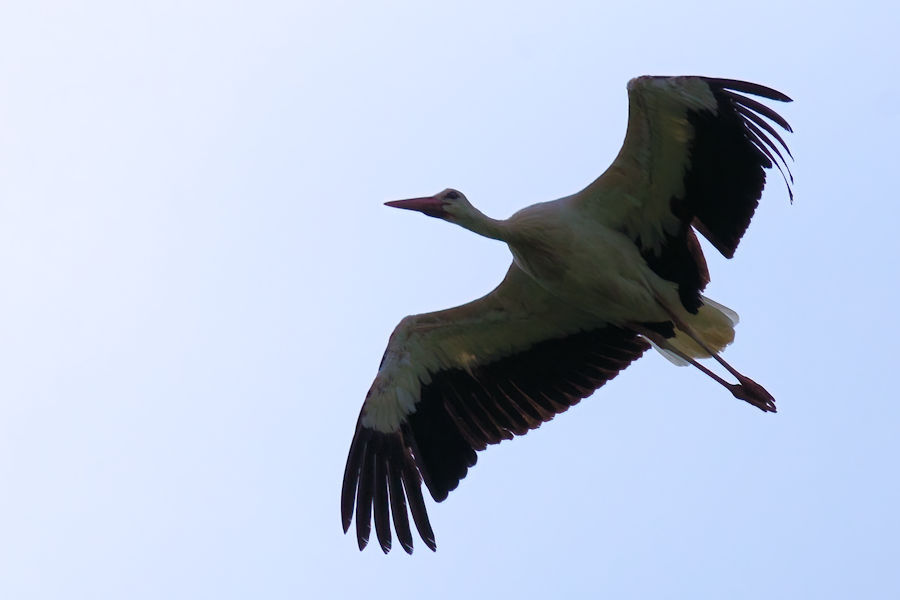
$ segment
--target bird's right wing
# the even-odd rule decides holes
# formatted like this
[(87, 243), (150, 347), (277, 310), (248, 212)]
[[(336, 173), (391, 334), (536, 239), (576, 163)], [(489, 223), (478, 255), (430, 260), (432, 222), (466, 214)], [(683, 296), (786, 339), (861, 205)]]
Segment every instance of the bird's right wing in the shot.
[(629, 116), (624, 144), (612, 165), (597, 180), (573, 197), (575, 203), (610, 227), (625, 233), (633, 240), (652, 269), (662, 278), (678, 283), (681, 301), (693, 313), (701, 305), (700, 294), (709, 279), (705, 262), (693, 228), (709, 240), (725, 257), (732, 257), (756, 209), (766, 178), (765, 170), (776, 166), (788, 180), (791, 174), (780, 149), (791, 155), (776, 126), (791, 131), (787, 121), (767, 106), (745, 95), (752, 95), (788, 103), (791, 98), (766, 86), (736, 80), (686, 76), (682, 77), (639, 77), (628, 82)]
[(373, 510), (376, 534), (385, 553), (391, 547), (390, 513), (399, 542), (408, 553), (413, 547), (407, 512), (407, 503), (420, 535), (430, 548), (436, 548), (420, 488), (422, 479), (436, 501), (443, 501), (476, 462), (476, 450), (529, 431), (591, 394), (637, 358), (650, 346), (632, 331), (605, 324), (555, 300), (513, 263), (501, 285), (487, 296), (457, 308), (405, 318), (394, 330), (375, 380), (364, 402), (350, 449), (342, 489), (342, 517), (344, 530), (349, 529), (355, 508), (357, 537), (361, 549), (368, 541)]

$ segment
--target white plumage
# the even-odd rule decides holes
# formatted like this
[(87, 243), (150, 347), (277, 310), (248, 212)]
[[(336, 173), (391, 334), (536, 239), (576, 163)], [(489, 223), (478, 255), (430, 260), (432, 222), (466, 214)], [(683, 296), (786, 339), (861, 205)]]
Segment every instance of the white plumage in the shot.
[[(476, 451), (534, 428), (588, 396), (653, 345), (677, 364), (693, 364), (744, 400), (764, 411), (775, 412), (774, 398), (763, 388), (717, 356), (733, 339), (737, 314), (700, 294), (710, 278), (695, 230), (703, 235), (725, 256), (731, 258), (757, 206), (765, 181), (765, 169), (776, 166), (788, 182), (790, 172), (779, 148), (788, 149), (771, 122), (791, 131), (786, 120), (744, 93), (779, 101), (791, 101), (780, 92), (749, 82), (698, 77), (640, 77), (629, 82), (629, 121), (623, 148), (606, 172), (578, 194), (525, 208), (505, 220), (493, 220), (475, 209), (461, 193), (450, 188), (434, 196), (387, 203), (453, 222), (481, 235), (506, 242), (514, 259), (502, 283), (487, 296), (458, 308), (404, 318), (393, 333), (375, 379), (363, 405), (346, 466), (342, 492), (342, 522), (346, 532), (356, 512), (357, 537), (361, 550), (368, 542), (373, 514), (377, 538), (385, 553), (391, 548), (391, 519), (400, 544), (410, 553), (413, 546), (408, 510), (423, 541), (433, 550), (436, 546), (420, 489), (423, 481), (434, 499), (441, 502), (476, 462)], [(712, 356), (738, 381), (731, 384), (694, 359)]]

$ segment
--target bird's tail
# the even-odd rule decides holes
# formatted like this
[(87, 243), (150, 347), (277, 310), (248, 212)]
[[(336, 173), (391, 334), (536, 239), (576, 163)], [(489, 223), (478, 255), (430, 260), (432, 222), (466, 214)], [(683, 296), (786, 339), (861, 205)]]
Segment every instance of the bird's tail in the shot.
[[(696, 314), (686, 313), (681, 316), (689, 327), (699, 336), (707, 347), (714, 352), (719, 353), (734, 340), (734, 328), (739, 320), (738, 313), (708, 298), (701, 296), (703, 303)], [(710, 353), (705, 350), (686, 333), (676, 328), (674, 337), (665, 339), (666, 343), (672, 350), (656, 346), (662, 355), (675, 364), (684, 365), (689, 364), (677, 355), (673, 350), (693, 358), (705, 358), (710, 357)]]

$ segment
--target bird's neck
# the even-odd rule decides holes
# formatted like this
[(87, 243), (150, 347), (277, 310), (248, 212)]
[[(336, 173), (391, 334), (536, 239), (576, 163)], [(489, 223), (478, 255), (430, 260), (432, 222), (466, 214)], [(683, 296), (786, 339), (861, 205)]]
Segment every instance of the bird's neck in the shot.
[(488, 238), (505, 241), (507, 232), (506, 221), (493, 219), (485, 215), (475, 208), (471, 208), (470, 210), (454, 219), (456, 224), (475, 233)]

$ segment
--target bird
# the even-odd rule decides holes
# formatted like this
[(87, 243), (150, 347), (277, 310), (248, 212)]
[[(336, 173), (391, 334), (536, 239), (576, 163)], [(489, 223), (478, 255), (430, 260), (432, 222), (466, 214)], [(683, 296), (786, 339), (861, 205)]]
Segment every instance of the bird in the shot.
[[(784, 154), (794, 160), (778, 129), (792, 133), (789, 123), (772, 108), (749, 96), (789, 103), (790, 97), (769, 87), (741, 80), (693, 76), (640, 76), (627, 83), (629, 114), (623, 146), (607, 170), (577, 194), (523, 208), (505, 220), (492, 219), (476, 209), (460, 191), (450, 188), (432, 196), (385, 202), (391, 207), (420, 212), (506, 244), (513, 257), (503, 281), (486, 296), (458, 307), (403, 318), (394, 330), (359, 415), (343, 476), (341, 498), (342, 528), (347, 533), (355, 516), (358, 547), (366, 548), (373, 524), (381, 548), (386, 554), (392, 547), (391, 520), (398, 541), (407, 554), (414, 552), (410, 516), (423, 543), (434, 552), (437, 542), (425, 506), (422, 483), (436, 502), (444, 501), (476, 463), (477, 451), (531, 431), (593, 393), (653, 347), (677, 365), (693, 365), (742, 400), (765, 412), (776, 412), (774, 397), (762, 386), (733, 367), (718, 354), (733, 341), (737, 313), (701, 294), (711, 279), (697, 233), (726, 258), (732, 257), (759, 203), (769, 170), (778, 168), (793, 203), (793, 177)], [(711, 357), (735, 379), (732, 383), (697, 361)]]

